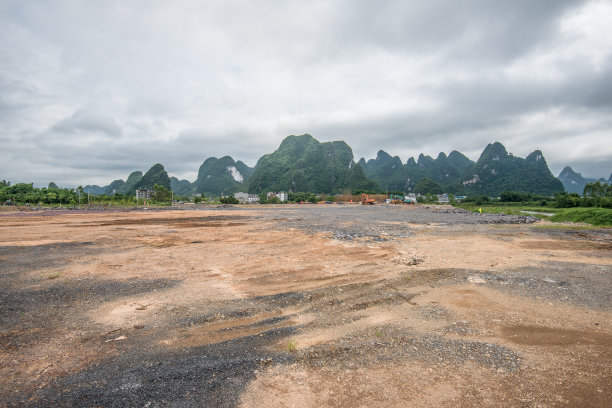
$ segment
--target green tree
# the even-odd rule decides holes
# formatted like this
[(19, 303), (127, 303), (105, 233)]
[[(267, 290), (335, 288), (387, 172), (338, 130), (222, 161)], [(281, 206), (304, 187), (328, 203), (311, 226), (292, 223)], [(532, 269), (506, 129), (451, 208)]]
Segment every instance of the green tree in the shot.
[(169, 202), (171, 199), (171, 193), (166, 187), (156, 184), (154, 184), (153, 189), (153, 198), (155, 201), (162, 202)]
[(224, 197), (220, 198), (220, 202), (223, 204), (238, 204), (239, 202), (239, 200), (233, 196), (227, 196), (229, 197)]
[(420, 194), (442, 194), (443, 192), (442, 188), (440, 185), (429, 178), (426, 177), (417, 183), (414, 189), (414, 192)]

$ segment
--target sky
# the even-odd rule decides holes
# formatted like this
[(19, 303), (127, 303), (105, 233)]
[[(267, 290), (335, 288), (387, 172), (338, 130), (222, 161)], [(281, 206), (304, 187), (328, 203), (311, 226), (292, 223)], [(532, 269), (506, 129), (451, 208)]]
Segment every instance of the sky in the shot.
[(145, 171), (158, 161), (171, 175), (193, 181), (204, 159), (229, 155), (253, 167), (259, 157), (275, 150), (286, 135), (308, 133), (321, 141), (343, 140), (351, 146), (356, 160), (374, 158), (379, 148), (406, 161), (411, 156), (459, 150), (475, 161), (488, 143), (501, 141), (511, 153), (522, 157), (540, 148), (555, 176), (567, 165), (586, 176), (608, 178), (612, 169), (612, 0), (578, 1), (550, 0), (455, 0), (204, 1), (108, 0), (104, 1), (0, 0), (0, 179), (45, 185), (51, 180), (61, 186), (104, 185), (135, 170)]

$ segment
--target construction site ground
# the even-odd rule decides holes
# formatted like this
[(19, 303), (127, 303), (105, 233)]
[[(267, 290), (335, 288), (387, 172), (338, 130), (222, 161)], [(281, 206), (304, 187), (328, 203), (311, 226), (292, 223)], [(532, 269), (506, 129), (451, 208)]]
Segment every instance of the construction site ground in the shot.
[(609, 407), (612, 395), (612, 230), (540, 222), (524, 217), (468, 213), (451, 208), (398, 205), (255, 205), (224, 208), (206, 207), (160, 210), (57, 210), (0, 212), (0, 406), (199, 407)]

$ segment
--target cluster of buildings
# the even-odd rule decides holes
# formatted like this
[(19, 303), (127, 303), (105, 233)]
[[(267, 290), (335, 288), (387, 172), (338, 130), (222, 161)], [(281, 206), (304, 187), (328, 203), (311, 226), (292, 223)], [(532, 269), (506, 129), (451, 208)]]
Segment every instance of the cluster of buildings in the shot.
[(275, 193), (273, 192), (269, 192), (266, 194), (268, 200), (274, 197), (278, 198), (280, 202), (284, 202), (288, 201), (288, 194), (284, 192)]
[[(259, 196), (254, 194), (250, 194), (242, 192), (238, 192), (233, 195), (241, 204), (246, 204), (255, 203), (259, 202)], [(288, 202), (288, 194), (284, 192), (274, 193), (276, 192), (268, 192), (266, 195), (268, 199), (275, 197), (281, 202)]]
[(153, 191), (152, 190), (142, 189), (137, 189), (135, 192), (136, 199), (139, 200), (143, 200), (150, 199)]
[(254, 194), (250, 194), (242, 192), (238, 192), (234, 194), (234, 197), (238, 200), (240, 204), (251, 203), (255, 203), (259, 202), (259, 196)]

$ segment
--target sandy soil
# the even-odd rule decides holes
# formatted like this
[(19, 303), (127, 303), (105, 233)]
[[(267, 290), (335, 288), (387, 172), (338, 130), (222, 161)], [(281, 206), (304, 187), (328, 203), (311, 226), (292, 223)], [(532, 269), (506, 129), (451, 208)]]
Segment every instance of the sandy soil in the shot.
[(0, 218), (0, 406), (239, 406), (243, 407), (480, 406), (608, 406), (612, 396), (612, 239), (609, 229), (580, 230), (536, 224), (481, 223), (428, 209), (401, 206), (339, 209), (335, 206), (282, 206), (172, 211), (24, 213), (3, 212)]

